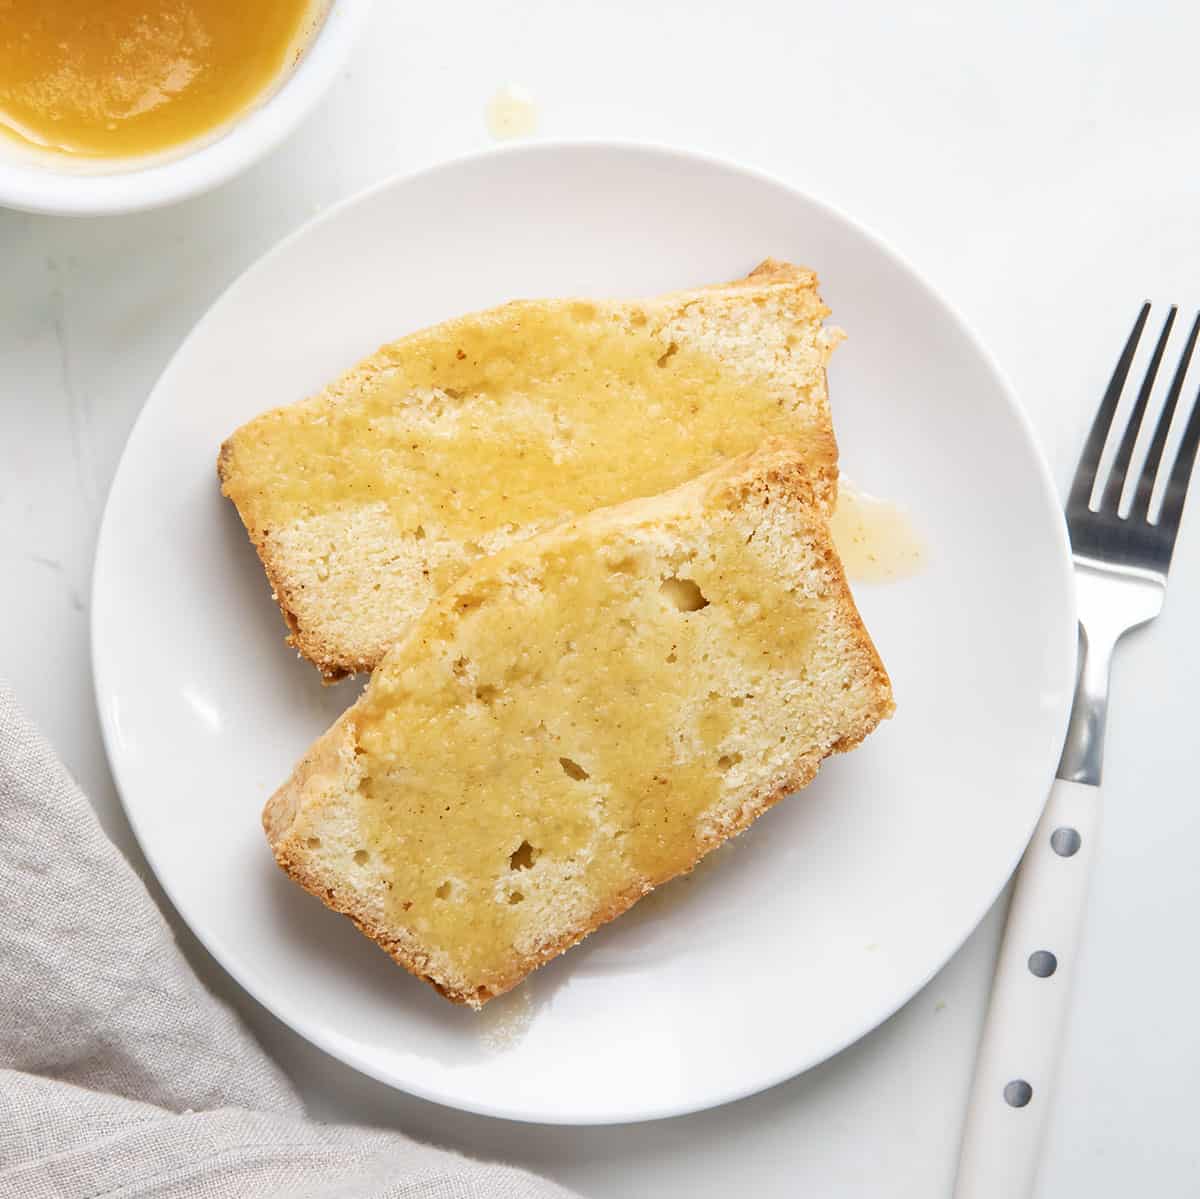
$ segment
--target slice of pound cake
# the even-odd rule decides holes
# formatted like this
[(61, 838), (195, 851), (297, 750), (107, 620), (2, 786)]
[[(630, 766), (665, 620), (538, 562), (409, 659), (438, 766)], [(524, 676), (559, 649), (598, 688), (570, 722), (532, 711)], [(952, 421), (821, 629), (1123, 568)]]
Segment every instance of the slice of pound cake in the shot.
[(769, 261), (739, 282), (636, 302), (560, 300), (518, 302), (439, 325), (389, 344), (314, 398), (264, 414), (234, 433), (220, 450), (219, 473), (224, 493), (232, 499), (258, 551), (291, 633), (289, 641), (329, 679), (372, 668), (426, 606), (474, 561), (564, 520), (603, 506), (665, 491), (774, 435), (794, 436), (804, 445), (817, 499), (831, 507), (836, 486), (836, 450), (827, 403), (825, 367), (839, 333), (822, 325), (827, 314), (812, 271)]
[(698, 860), (781, 798), (811, 782), (825, 756), (855, 747), (892, 709), (890, 681), (854, 606), (800, 447), (777, 439), (666, 494), (596, 511), (477, 562), (413, 624), (376, 670), (364, 694), (313, 747), (264, 811), (264, 825), (277, 861), (288, 874), (453, 1001), (480, 1006)]

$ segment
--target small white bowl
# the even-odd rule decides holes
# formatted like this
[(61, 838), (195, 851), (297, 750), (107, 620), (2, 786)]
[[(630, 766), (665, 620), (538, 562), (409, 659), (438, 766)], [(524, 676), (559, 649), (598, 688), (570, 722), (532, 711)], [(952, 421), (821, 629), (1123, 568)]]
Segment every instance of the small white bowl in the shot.
[(297, 126), (332, 84), (355, 43), (370, 9), (370, 0), (333, 0), (321, 25), (309, 42), (298, 63), (268, 97), (234, 120), (219, 136), (173, 154), (155, 156), (144, 166), (130, 165), (131, 161), (115, 159), (98, 169), (65, 160), (60, 164), (52, 155), (33, 155), (0, 137), (0, 207), (62, 215), (93, 215), (131, 212), (158, 207), (207, 191), (231, 178), (267, 154)]

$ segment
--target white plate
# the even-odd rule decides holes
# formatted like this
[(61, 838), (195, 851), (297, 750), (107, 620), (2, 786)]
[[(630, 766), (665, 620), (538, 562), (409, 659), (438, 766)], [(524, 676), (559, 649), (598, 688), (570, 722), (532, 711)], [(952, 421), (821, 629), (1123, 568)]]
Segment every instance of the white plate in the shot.
[[(1024, 416), (994, 364), (961, 322), (906, 264), (842, 216), (771, 179), (691, 155), (631, 146), (537, 144), (455, 162), (377, 188), (327, 213), (247, 271), (200, 322), (162, 377), (133, 432), (109, 499), (95, 567), (93, 642), (98, 703), (112, 766), (140, 844), (178, 910), (215, 957), (260, 1001), (314, 1043), (379, 1080), (448, 1105), (518, 1119), (570, 1123), (630, 1121), (697, 1110), (754, 1092), (812, 1066), (875, 1027), (931, 977), (980, 920), (1016, 864), (1044, 801), (1064, 729), (1074, 664), (1073, 594), (1058, 502)], [(562, 294), (635, 295), (736, 277), (769, 254), (817, 267), (835, 319), (851, 333), (829, 373), (845, 471), (863, 487), (905, 503), (931, 546), (929, 568), (908, 582), (858, 590), (861, 608), (893, 677), (899, 713), (858, 751), (828, 764), (808, 791), (784, 803), (689, 880), (675, 883), (537, 974), (527, 989), (480, 1016), (447, 1004), (284, 877), (273, 864), (259, 826), (260, 806), (308, 744), (358, 692), (354, 682), (329, 689), (281, 643), (281, 620), (233, 508), (219, 496), (213, 465), (220, 440), (259, 411), (309, 394), (383, 341), (455, 314), (515, 297)]]

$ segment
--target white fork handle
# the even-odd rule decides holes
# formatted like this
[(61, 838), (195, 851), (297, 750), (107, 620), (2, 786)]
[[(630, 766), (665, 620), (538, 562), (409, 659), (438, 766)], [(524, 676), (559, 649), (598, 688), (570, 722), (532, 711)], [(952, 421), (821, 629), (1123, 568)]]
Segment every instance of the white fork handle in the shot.
[(1032, 1193), (1042, 1135), (1046, 1125), (1080, 941), (1090, 873), (1100, 829), (1100, 788), (1056, 779), (1042, 817), (1018, 871), (996, 972), (968, 1109), (954, 1199), (1027, 1199)]

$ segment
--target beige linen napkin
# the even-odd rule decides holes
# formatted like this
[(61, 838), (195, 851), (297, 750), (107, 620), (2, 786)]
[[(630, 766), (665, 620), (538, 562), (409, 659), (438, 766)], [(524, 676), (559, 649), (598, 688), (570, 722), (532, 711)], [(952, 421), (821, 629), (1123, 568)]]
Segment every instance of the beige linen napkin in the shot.
[(119, 1199), (248, 1199), (268, 1195), (305, 1199), (570, 1199), (568, 1191), (516, 1169), (471, 1160), (414, 1142), (399, 1134), (363, 1128), (323, 1126), (306, 1120), (298, 1095), (232, 1012), (206, 991), (179, 952), (168, 927), (136, 875), (101, 831), (90, 806), (54, 755), (0, 686), (0, 1194), (7, 1199)]

